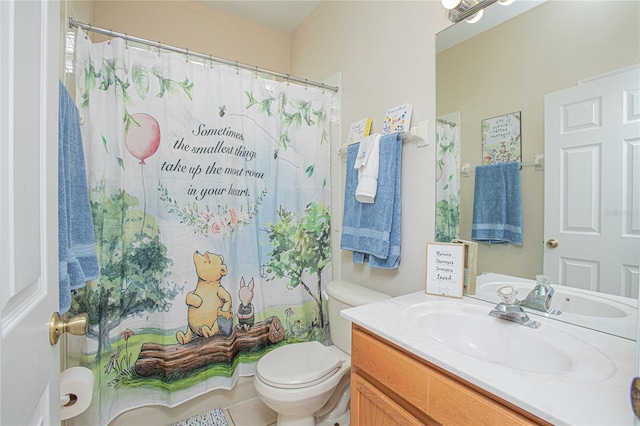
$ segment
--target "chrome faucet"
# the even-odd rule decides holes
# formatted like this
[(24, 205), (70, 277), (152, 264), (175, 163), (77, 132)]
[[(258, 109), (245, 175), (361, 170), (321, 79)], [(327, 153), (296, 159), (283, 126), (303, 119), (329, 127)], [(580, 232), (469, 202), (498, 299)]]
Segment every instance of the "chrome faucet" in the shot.
[(497, 304), (489, 314), (491, 316), (510, 321), (532, 328), (536, 328), (540, 327), (541, 323), (535, 320), (531, 319), (523, 308), (518, 302), (516, 298), (517, 294), (517, 290), (513, 287), (509, 286), (504, 286), (498, 289), (498, 295), (504, 300)]
[(560, 315), (561, 311), (551, 308), (553, 297), (555, 291), (551, 286), (551, 282), (548, 276), (544, 275), (536, 275), (536, 285), (530, 293), (526, 297), (524, 300), (517, 302), (522, 306), (532, 309), (555, 315)]

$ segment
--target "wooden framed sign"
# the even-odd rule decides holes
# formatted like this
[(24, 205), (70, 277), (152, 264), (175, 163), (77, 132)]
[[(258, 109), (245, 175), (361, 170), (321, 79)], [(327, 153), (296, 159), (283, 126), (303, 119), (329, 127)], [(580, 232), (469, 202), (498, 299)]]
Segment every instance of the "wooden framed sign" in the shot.
[(426, 293), (436, 295), (460, 298), (463, 296), (465, 260), (465, 248), (464, 244), (447, 243), (437, 243), (427, 243), (426, 258), (427, 258), (426, 279)]

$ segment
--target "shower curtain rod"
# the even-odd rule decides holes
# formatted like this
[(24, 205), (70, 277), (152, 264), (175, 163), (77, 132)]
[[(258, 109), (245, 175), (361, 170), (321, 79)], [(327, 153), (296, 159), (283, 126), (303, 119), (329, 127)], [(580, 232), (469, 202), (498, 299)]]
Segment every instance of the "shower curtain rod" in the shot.
[(249, 65), (210, 55), (192, 51), (174, 46), (169, 45), (125, 34), (83, 23), (69, 18), (69, 27), (77, 27), (87, 31), (122, 39), (181, 54), (227, 65), (239, 68), (265, 74), (286, 80), (299, 83), (308, 86), (316, 87), (336, 93), (340, 90), (338, 87), (325, 84), (294, 76)]

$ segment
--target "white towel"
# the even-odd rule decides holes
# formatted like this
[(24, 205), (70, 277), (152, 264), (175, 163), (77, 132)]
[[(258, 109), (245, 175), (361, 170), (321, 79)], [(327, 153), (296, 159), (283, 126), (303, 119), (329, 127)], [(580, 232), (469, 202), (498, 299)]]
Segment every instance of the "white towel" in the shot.
[(356, 200), (362, 203), (374, 203), (377, 190), (377, 184), (379, 169), (379, 148), (380, 134), (373, 134), (365, 138), (361, 141), (355, 163), (354, 168), (358, 170), (358, 184), (355, 193)]

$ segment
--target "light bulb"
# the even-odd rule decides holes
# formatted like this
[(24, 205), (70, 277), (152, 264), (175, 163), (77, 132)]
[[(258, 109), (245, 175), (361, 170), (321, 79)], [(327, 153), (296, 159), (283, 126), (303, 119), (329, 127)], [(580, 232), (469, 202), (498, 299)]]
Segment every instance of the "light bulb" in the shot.
[(498, 0), (498, 3), (503, 6), (507, 6), (516, 1), (514, 0)]
[(454, 9), (458, 6), (459, 6), (462, 1), (463, 0), (442, 0), (442, 4), (444, 8), (449, 9), (449, 10)]
[(472, 24), (477, 22), (482, 18), (484, 10), (480, 10), (480, 11), (476, 13), (470, 17), (464, 20), (467, 22)]

